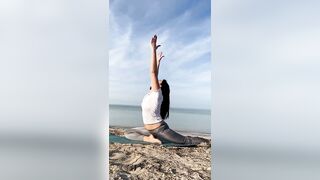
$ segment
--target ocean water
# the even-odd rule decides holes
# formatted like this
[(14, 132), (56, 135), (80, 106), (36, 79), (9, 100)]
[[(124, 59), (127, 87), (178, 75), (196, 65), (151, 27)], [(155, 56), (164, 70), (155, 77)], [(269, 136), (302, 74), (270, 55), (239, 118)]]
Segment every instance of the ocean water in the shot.
[[(191, 132), (206, 133), (210, 133), (211, 121), (211, 114), (210, 110), (200, 109), (190, 109), (174, 108), (170, 108), (170, 117), (166, 121), (171, 129), (182, 131)], [(141, 107), (139, 106), (117, 105), (109, 105), (109, 126), (128, 127), (138, 127), (143, 126)]]

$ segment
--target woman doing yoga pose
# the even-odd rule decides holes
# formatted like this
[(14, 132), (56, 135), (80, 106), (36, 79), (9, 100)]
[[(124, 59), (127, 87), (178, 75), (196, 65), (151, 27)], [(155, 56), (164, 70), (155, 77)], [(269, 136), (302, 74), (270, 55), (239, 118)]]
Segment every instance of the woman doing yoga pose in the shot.
[(144, 97), (141, 105), (142, 109), (142, 113), (144, 125), (144, 128), (149, 131), (151, 135), (142, 137), (144, 141), (155, 143), (163, 143), (167, 142), (172, 143), (188, 145), (196, 145), (202, 142), (207, 142), (209, 140), (197, 137), (184, 136), (170, 129), (166, 122), (164, 120), (169, 117), (170, 101), (170, 90), (169, 85), (166, 80), (158, 80), (158, 75), (159, 71), (160, 63), (164, 56), (161, 51), (158, 58), (157, 55), (157, 49), (161, 46), (157, 44), (157, 37), (158, 36), (154, 35), (151, 40), (151, 56), (150, 71), (149, 76), (150, 74), (151, 85), (150, 90)]

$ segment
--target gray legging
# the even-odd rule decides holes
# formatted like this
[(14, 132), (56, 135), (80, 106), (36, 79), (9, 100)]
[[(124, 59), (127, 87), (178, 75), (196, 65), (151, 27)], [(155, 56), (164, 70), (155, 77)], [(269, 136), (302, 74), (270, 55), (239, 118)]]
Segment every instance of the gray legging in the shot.
[(168, 125), (163, 121), (162, 120), (162, 124), (157, 128), (153, 130), (149, 130), (149, 131), (154, 137), (158, 139), (163, 143), (172, 143), (188, 145), (196, 145), (202, 143), (202, 142), (209, 143), (209, 140), (202, 138), (198, 137), (184, 136), (170, 129)]

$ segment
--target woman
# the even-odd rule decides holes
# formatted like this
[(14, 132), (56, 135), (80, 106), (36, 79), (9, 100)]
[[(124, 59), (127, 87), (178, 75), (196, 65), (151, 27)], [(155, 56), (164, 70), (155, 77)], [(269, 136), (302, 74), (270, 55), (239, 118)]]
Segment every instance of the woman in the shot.
[(207, 142), (209, 140), (197, 137), (184, 136), (170, 129), (168, 125), (163, 121), (169, 117), (170, 99), (170, 89), (168, 84), (166, 80), (158, 80), (158, 75), (160, 63), (163, 57), (164, 57), (161, 51), (157, 60), (157, 49), (161, 46), (157, 44), (157, 37), (158, 36), (154, 35), (151, 40), (151, 52), (152, 56), (150, 66), (150, 73), (151, 85), (149, 93), (144, 96), (141, 106), (142, 106), (142, 113), (144, 125), (144, 128), (149, 131), (151, 135), (142, 137), (144, 141), (155, 143), (162, 143), (166, 142), (173, 143), (188, 145), (196, 145), (202, 142)]

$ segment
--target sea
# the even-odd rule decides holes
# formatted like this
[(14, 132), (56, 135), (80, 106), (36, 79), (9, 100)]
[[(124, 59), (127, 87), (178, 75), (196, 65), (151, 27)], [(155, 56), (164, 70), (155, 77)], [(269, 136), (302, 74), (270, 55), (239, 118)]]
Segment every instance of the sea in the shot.
[[(211, 111), (208, 109), (198, 109), (176, 108), (170, 108), (170, 113), (169, 117), (166, 121), (170, 128), (174, 130), (187, 132), (198, 133), (210, 134), (211, 130)], [(141, 106), (123, 105), (109, 105), (109, 127), (142, 127), (143, 125)]]

